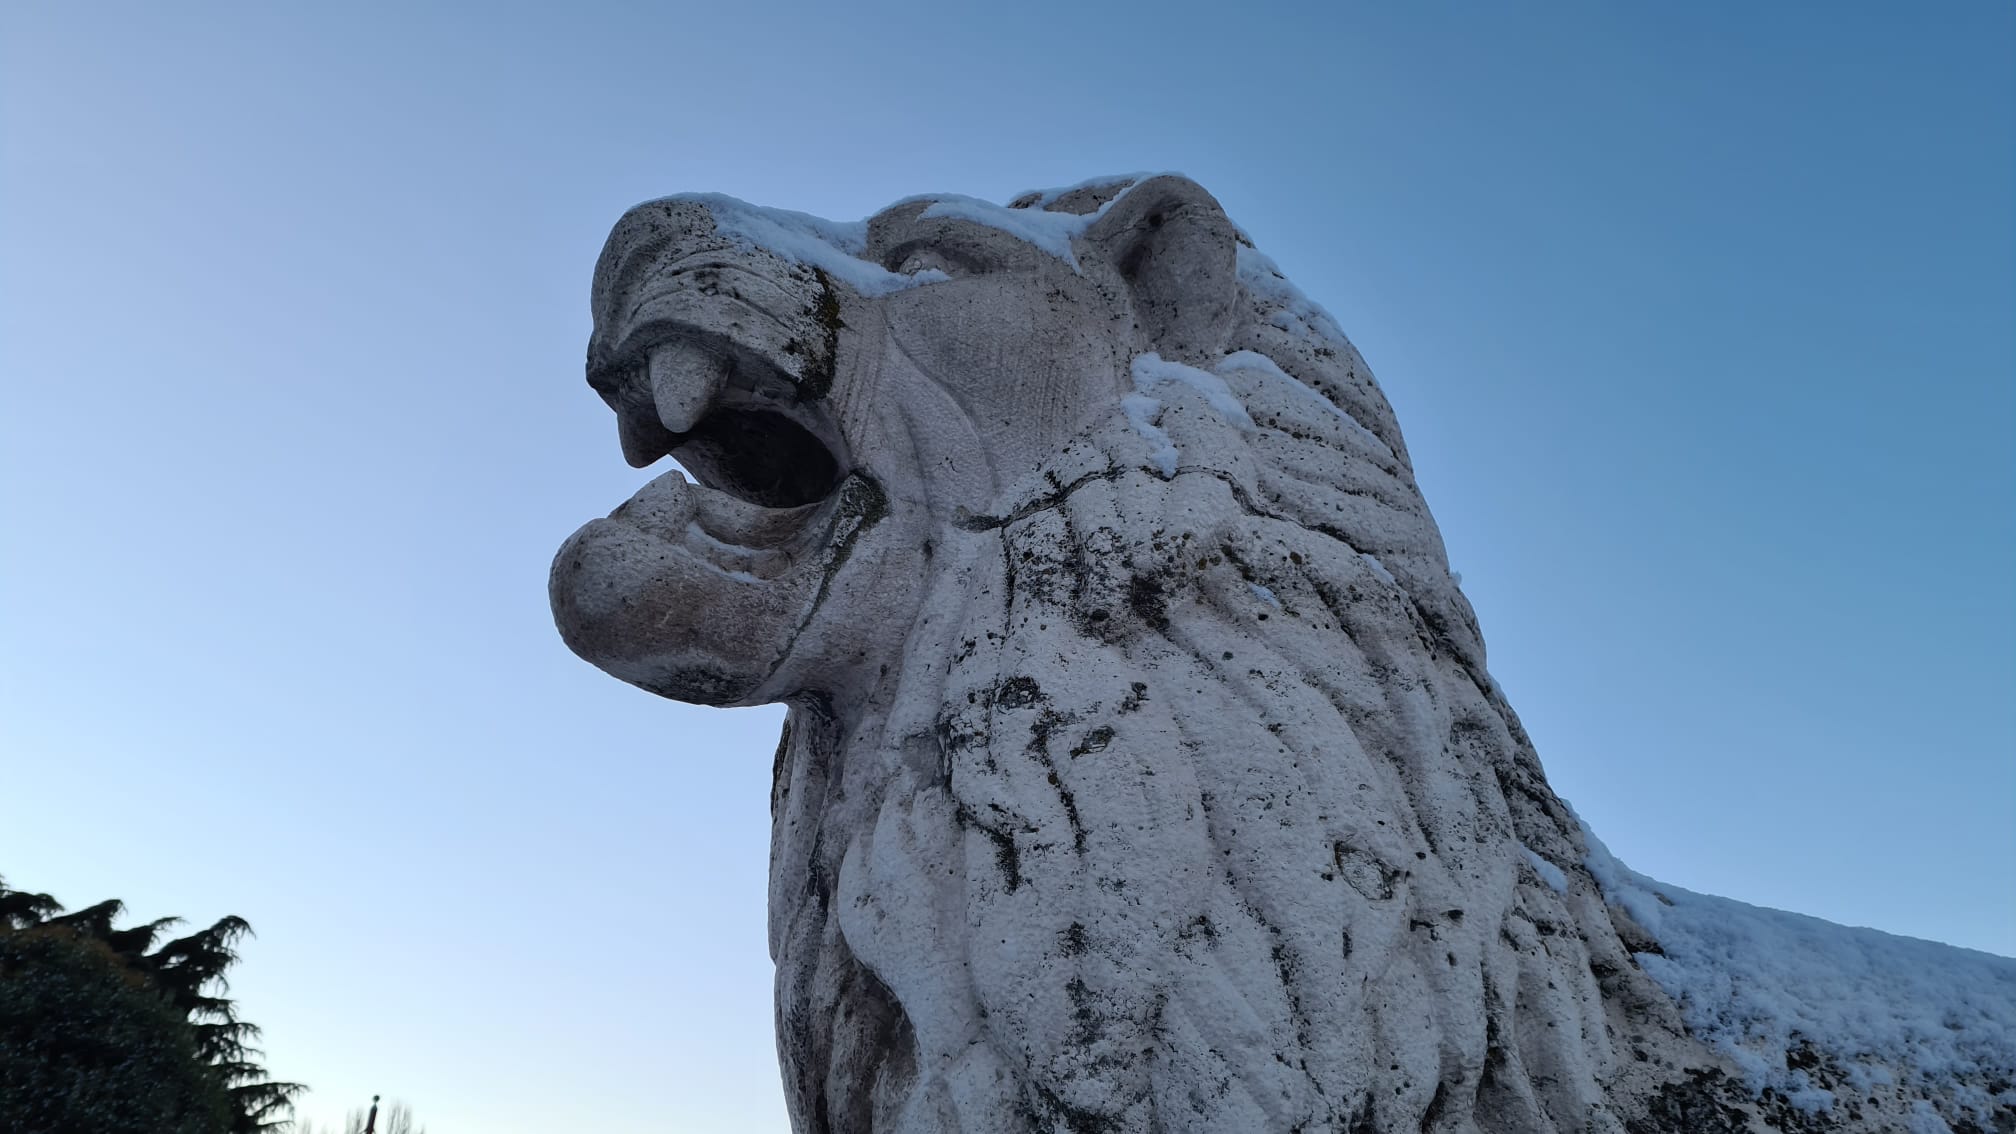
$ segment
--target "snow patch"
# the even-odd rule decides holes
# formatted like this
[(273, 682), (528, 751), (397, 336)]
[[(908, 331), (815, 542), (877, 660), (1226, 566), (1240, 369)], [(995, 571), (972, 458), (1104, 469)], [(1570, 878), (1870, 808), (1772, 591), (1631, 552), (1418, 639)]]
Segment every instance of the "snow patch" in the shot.
[[(1807, 1042), (1842, 1066), (1851, 1084), (1883, 1083), (1893, 1069), (1920, 1091), (1949, 1098), (1987, 1125), (1993, 1105), (2016, 1105), (2016, 1088), (1992, 1096), (1977, 1084), (2016, 1079), (2016, 959), (1834, 923), (1689, 891), (1649, 879), (1621, 864), (1585, 824), (1586, 865), (1610, 903), (1623, 909), (1657, 940), (1662, 953), (1636, 953), (1638, 964), (1676, 1001), (1693, 1033), (1723, 1050), (1746, 1072), (1752, 1091), (1771, 1087), (1807, 1109), (1827, 1109), (1834, 1097), (1787, 1064), (1786, 1053)], [(1936, 1111), (1920, 1103), (1913, 1129), (1946, 1130)]]
[(1015, 195), (1011, 200), (1017, 200), (1034, 194), (1035, 198), (1030, 208), (1046, 209), (1067, 194), (1083, 189), (1103, 188), (1123, 184), (1133, 185), (1166, 174), (1154, 172), (1142, 172), (1131, 174), (1107, 175), (1090, 178), (1068, 186), (1038, 190), (1034, 189)]
[[(925, 218), (944, 217), (962, 219), (1001, 231), (1057, 258), (1082, 275), (1071, 241), (1081, 236), (1139, 183), (1162, 174), (1144, 173), (1093, 178), (1071, 186), (1042, 191), (1033, 207), (1011, 208), (981, 199), (957, 194), (936, 194), (907, 198), (903, 201), (927, 200), (931, 202), (921, 215)], [(1126, 187), (1088, 214), (1048, 212), (1047, 207), (1065, 194), (1080, 188), (1102, 187), (1124, 183)]]
[(934, 195), (928, 198), (932, 202), (921, 214), (923, 218), (951, 218), (965, 220), (1004, 232), (1063, 261), (1075, 271), (1082, 271), (1072, 248), (1072, 240), (1084, 232), (1113, 202), (1090, 214), (1055, 213), (1034, 209), (1013, 209), (976, 198), (956, 195)]
[(1386, 443), (1349, 413), (1316, 390), (1282, 370), (1273, 360), (1262, 354), (1247, 349), (1228, 354), (1215, 368), (1221, 374), (1236, 370), (1256, 371), (1278, 379), (1304, 398), (1318, 405), (1345, 425), (1350, 432), (1375, 450), (1389, 458), (1395, 457), (1392, 450)]
[(717, 233), (746, 247), (764, 250), (794, 263), (819, 269), (866, 297), (877, 297), (950, 278), (944, 272), (931, 269), (908, 275), (893, 272), (860, 257), (866, 252), (867, 221), (839, 222), (796, 211), (753, 205), (722, 193), (678, 194), (665, 200), (696, 202), (706, 207), (713, 218)]
[(1249, 293), (1278, 307), (1269, 319), (1273, 324), (1307, 339), (1321, 339), (1335, 345), (1348, 347), (1349, 342), (1334, 318), (1287, 279), (1273, 260), (1253, 247), (1243, 244), (1237, 247), (1237, 267), (1240, 280)]
[(1274, 592), (1261, 584), (1249, 582), (1248, 585), (1255, 597), (1268, 604), (1280, 610), (1281, 604)]
[(1369, 553), (1360, 553), (1362, 558), (1375, 575), (1390, 585), (1399, 589), (1400, 585), (1395, 578), (1377, 557)]
[(1250, 430), (1254, 425), (1244, 406), (1219, 375), (1177, 362), (1163, 359), (1157, 353), (1149, 352), (1134, 357), (1131, 364), (1131, 372), (1137, 390), (1148, 393), (1161, 384), (1172, 383), (1187, 386), (1201, 394), (1214, 411), (1231, 423)]
[(1163, 406), (1157, 399), (1140, 392), (1123, 396), (1121, 403), (1126, 416), (1136, 432), (1149, 446), (1149, 456), (1166, 480), (1174, 477), (1180, 454), (1170, 436), (1155, 423)]
[(1528, 864), (1545, 884), (1556, 893), (1565, 894), (1568, 890), (1568, 883), (1565, 873), (1558, 867), (1522, 843), (1519, 848)]

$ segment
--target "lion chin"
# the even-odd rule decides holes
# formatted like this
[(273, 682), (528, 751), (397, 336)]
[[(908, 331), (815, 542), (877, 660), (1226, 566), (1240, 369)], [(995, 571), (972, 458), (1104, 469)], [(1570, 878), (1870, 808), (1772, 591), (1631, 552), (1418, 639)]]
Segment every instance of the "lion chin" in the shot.
[(1632, 924), (1604, 906), (1578, 823), (1550, 790), (1519, 722), (1488, 675), (1475, 619), (1451, 576), (1390, 407), (1334, 321), (1289, 284), (1193, 182), (1156, 176), (1105, 179), (996, 206), (960, 197), (914, 198), (852, 226), (699, 194), (638, 205), (618, 223), (595, 269), (588, 381), (615, 411), (624, 456), (640, 468), (669, 454), (683, 465), (569, 539), (552, 566), (551, 603), (568, 646), (612, 675), (662, 695), (707, 705), (789, 704), (775, 775), (770, 933), (786, 1099), (798, 1132), (1656, 1131), (1674, 1083), (1729, 1066), (1687, 1034), (1672, 1004), (1631, 959)]

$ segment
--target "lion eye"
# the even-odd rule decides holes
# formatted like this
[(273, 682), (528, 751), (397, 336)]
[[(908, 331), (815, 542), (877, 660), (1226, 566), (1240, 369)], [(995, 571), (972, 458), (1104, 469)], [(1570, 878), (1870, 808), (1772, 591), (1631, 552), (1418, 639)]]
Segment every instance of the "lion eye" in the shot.
[(897, 270), (901, 274), (912, 274), (932, 268), (943, 269), (943, 258), (927, 250), (915, 250), (904, 256)]
[(940, 272), (945, 276), (969, 276), (988, 268), (988, 264), (975, 260), (964, 251), (925, 244), (916, 244), (910, 248), (899, 248), (889, 259), (889, 269), (909, 277), (918, 272)]

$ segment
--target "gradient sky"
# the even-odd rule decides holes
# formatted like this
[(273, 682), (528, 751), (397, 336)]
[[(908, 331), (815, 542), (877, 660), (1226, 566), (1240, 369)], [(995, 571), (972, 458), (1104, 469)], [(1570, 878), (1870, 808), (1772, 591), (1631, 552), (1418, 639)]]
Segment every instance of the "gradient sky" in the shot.
[(782, 1132), (763, 915), (769, 763), (781, 710), (708, 711), (655, 700), (574, 660), (550, 628), (544, 574), (557, 543), (652, 476), (623, 465), (609, 412), (581, 381), (589, 269), (611, 222), (639, 199), (700, 188), (849, 220), (923, 190), (994, 198), (1116, 170), (1177, 169), (1194, 176), (1353, 337), (1386, 388), (1506, 688), (1558, 788), (1627, 863), (1675, 884), (1880, 929), (2016, 955), (2016, 359), (2015, 10), (2006, 4), (1860, 5), (817, 4), (399, 4), (11, 3), (0, 17), (0, 875), (78, 906), (117, 895), (140, 917), (244, 915), (256, 925), (232, 988), (318, 1123), (379, 1093), (409, 1099), (434, 1134)]

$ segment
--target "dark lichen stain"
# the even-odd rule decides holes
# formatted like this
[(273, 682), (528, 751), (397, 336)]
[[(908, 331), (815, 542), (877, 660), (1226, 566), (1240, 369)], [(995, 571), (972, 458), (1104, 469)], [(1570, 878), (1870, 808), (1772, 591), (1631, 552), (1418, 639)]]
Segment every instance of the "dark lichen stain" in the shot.
[(1104, 750), (1111, 742), (1115, 734), (1113, 727), (1102, 725), (1088, 732), (1081, 741), (1069, 750), (1069, 756), (1074, 758)]
[(641, 686), (664, 698), (698, 704), (725, 704), (747, 694), (752, 681), (710, 667), (690, 667), (667, 679)]
[(1012, 834), (981, 822), (973, 812), (962, 805), (954, 814), (960, 824), (979, 831), (995, 844), (997, 865), (1002, 873), (1006, 890), (1012, 894), (1021, 883), (1019, 852)]
[(1087, 1047), (1097, 1042), (1104, 1036), (1105, 1022), (1098, 1011), (1096, 1001), (1081, 978), (1074, 977), (1066, 983), (1066, 991), (1073, 1005), (1073, 1029), (1066, 1041), (1075, 1047)]
[(1152, 575), (1135, 575), (1130, 578), (1128, 599), (1130, 607), (1141, 620), (1157, 631), (1165, 631), (1171, 626), (1167, 613), (1165, 592), (1161, 582)]
[(1178, 932), (1179, 941), (1201, 940), (1207, 943), (1215, 943), (1218, 936), (1217, 928), (1208, 916), (1199, 913)]
[(1020, 708), (1029, 706), (1044, 698), (1039, 685), (1034, 679), (1026, 676), (1018, 676), (1004, 680), (995, 688), (992, 698), (993, 705), (1006, 708)]
[(1118, 703), (1118, 713), (1125, 714), (1137, 712), (1147, 699), (1147, 685), (1143, 682), (1137, 681), (1131, 683), (1130, 692)]
[(888, 515), (887, 497), (877, 482), (864, 473), (856, 472), (843, 485), (837, 506), (836, 531), (840, 532), (826, 570), (826, 582), (830, 585), (831, 578), (848, 559), (859, 536)]
[(1111, 1134), (1121, 1128), (1118, 1119), (1066, 1103), (1048, 1088), (1040, 1084), (1030, 1084), (1037, 1097), (1037, 1106), (1023, 1116), (1029, 1130), (1063, 1131), (1067, 1134)]
[[(834, 525), (835, 537), (812, 608), (818, 610), (829, 594), (835, 577), (848, 560), (859, 538), (888, 514), (887, 497), (876, 481), (865, 473), (856, 471), (841, 486)], [(781, 654), (787, 656), (795, 646), (797, 635), (805, 628), (802, 622)]]
[(1336, 873), (1340, 874), (1351, 887), (1367, 900), (1382, 901), (1394, 897), (1394, 882), (1398, 874), (1373, 855), (1339, 841), (1333, 843), (1333, 862)]
[[(1045, 707), (1030, 728), (1031, 740), (1025, 751), (1035, 756), (1046, 770), (1046, 780), (1056, 791), (1072, 832), (1074, 849), (1082, 854), (1086, 848), (1087, 837), (1073, 793), (1064, 785), (1051, 756), (1048, 740), (1057, 727), (1075, 721), (1075, 716), (1062, 714)], [(1032, 679), (1020, 678), (1015, 680), (1029, 681), (1032, 699), (1042, 696)]]
[(829, 394), (836, 373), (840, 331), (846, 326), (841, 317), (841, 305), (831, 279), (823, 269), (813, 268), (821, 289), (806, 313), (820, 325), (824, 335), (822, 350), (816, 353), (794, 338), (785, 348), (792, 353), (803, 354), (806, 358), (806, 367), (798, 382), (796, 399), (802, 402), (822, 399)]
[(1688, 1070), (1686, 1080), (1666, 1083), (1649, 1101), (1644, 1116), (1626, 1122), (1627, 1134), (1743, 1134), (1750, 1129), (1746, 1114), (1736, 1103), (1742, 1092), (1721, 1070), (1695, 1068)]

